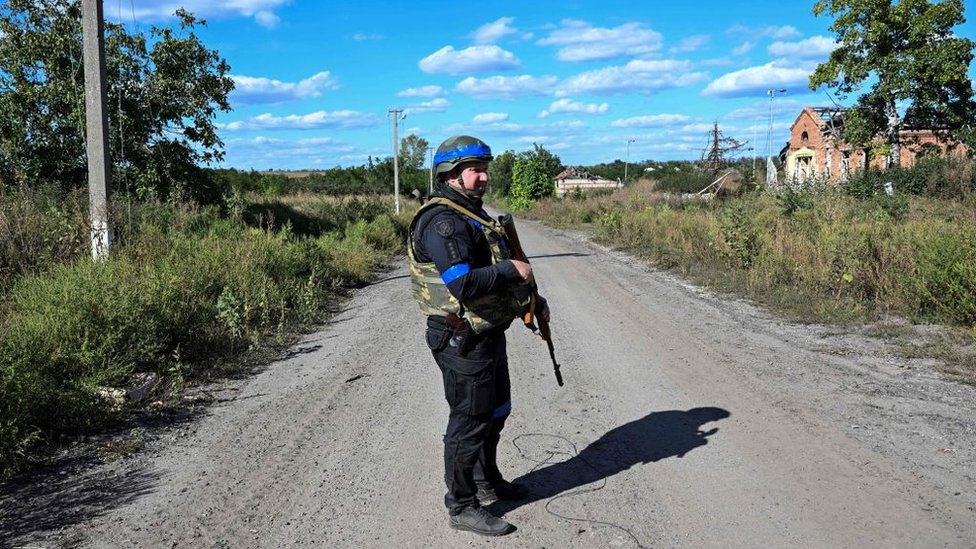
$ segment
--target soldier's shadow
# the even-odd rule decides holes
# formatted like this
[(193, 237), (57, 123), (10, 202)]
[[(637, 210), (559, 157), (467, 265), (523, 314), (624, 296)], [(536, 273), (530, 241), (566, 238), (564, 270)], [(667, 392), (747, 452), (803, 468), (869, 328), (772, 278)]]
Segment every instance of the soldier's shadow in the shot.
[(654, 462), (671, 457), (682, 457), (690, 451), (708, 443), (708, 438), (718, 432), (717, 426), (704, 431), (702, 425), (729, 417), (730, 411), (715, 407), (700, 407), (685, 411), (673, 410), (653, 412), (641, 418), (610, 430), (577, 454), (569, 441), (564, 438), (550, 435), (521, 435), (513, 441), (525, 457), (538, 463), (550, 462), (512, 481), (524, 484), (530, 488), (531, 494), (527, 499), (516, 501), (498, 501), (487, 507), (496, 517), (533, 502), (548, 499), (575, 489), (610, 477), (636, 465)]

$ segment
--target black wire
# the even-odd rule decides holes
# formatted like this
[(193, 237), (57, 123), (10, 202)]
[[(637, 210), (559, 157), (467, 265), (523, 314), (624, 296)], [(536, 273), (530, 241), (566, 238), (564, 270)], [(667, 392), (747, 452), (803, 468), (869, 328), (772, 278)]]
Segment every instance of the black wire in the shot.
[[(515, 436), (512, 442), (522, 458), (536, 463), (529, 473), (534, 472), (543, 466), (558, 463), (551, 461), (553, 457), (560, 455), (569, 456), (564, 461), (575, 458), (596, 472), (602, 478), (602, 482), (599, 486), (579, 489), (558, 494), (548, 499), (544, 507), (549, 514), (567, 521), (582, 522), (615, 528), (624, 532), (633, 540), (639, 549), (650, 549), (643, 545), (635, 534), (626, 527), (611, 522), (579, 517), (572, 517), (558, 513), (550, 509), (550, 505), (557, 500), (568, 497), (601, 490), (607, 486), (607, 475), (597, 467), (579, 455), (578, 449), (574, 443), (565, 437), (558, 435), (539, 433), (529, 433)], [(565, 441), (572, 449), (572, 453), (552, 450), (542, 450), (549, 455), (543, 460), (539, 460), (528, 455), (519, 444), (519, 440), (527, 437), (548, 437)]]

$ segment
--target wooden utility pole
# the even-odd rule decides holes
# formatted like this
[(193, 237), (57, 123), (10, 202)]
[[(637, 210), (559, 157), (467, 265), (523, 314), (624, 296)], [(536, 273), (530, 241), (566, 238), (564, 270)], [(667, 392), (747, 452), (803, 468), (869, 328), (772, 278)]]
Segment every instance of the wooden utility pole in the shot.
[(398, 122), (406, 118), (406, 114), (401, 110), (395, 108), (388, 111), (388, 117), (392, 114), (393, 124), (393, 138), (394, 160), (394, 191), (395, 211), (396, 215), (400, 213), (400, 209), (398, 169), (398, 152), (399, 148), (398, 129)]
[(91, 223), (91, 237), (93, 257), (97, 259), (108, 257), (110, 241), (110, 230), (108, 210), (111, 176), (111, 164), (108, 145), (108, 125), (106, 108), (107, 96), (105, 81), (103, 4), (101, 0), (82, 0), (83, 45), (86, 112), (86, 143), (88, 170)]
[(427, 151), (430, 156), (429, 181), (429, 190), (428, 197), (432, 196), (433, 190), (433, 158), (434, 160), (433, 151), (433, 147), (428, 146)]
[(637, 139), (627, 139), (627, 150), (625, 164), (624, 184), (626, 185), (628, 180), (629, 152), (630, 144), (635, 142)]

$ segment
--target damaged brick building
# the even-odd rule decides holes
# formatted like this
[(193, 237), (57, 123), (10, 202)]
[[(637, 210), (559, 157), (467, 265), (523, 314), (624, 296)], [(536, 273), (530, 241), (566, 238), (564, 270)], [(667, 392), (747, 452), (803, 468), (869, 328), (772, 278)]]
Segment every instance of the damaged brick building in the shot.
[(620, 182), (605, 179), (594, 175), (583, 168), (570, 166), (565, 169), (559, 174), (555, 176), (556, 190), (556, 195), (561, 197), (574, 190), (578, 190), (584, 192), (599, 189), (616, 189), (620, 187)]
[[(845, 180), (852, 173), (864, 168), (868, 158), (867, 149), (844, 142), (842, 138), (843, 130), (844, 109), (830, 108), (805, 107), (791, 126), (790, 140), (780, 154), (784, 161), (784, 170), (786, 181), (795, 182), (818, 178), (837, 184)], [(935, 154), (941, 156), (964, 156), (969, 150), (963, 145), (933, 130), (903, 129), (900, 133), (900, 166), (909, 168), (923, 155)], [(888, 168), (889, 158), (884, 155), (870, 157), (870, 169), (882, 170)]]

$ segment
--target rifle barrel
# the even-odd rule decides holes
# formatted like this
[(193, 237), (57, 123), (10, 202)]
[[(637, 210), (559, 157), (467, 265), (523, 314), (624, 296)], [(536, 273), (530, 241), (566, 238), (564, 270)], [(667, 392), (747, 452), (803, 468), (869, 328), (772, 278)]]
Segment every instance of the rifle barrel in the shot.
[[(534, 332), (538, 329), (539, 335), (547, 344), (555, 376), (559, 387), (564, 386), (559, 364), (556, 359), (548, 321), (538, 317), (538, 328), (533, 324), (533, 315), (530, 311), (524, 317), (522, 322)], [(521, 245), (511, 214), (507, 213), (499, 217), (499, 221), (504, 231), (510, 250), (513, 259), (530, 263)], [(533, 306), (539, 299), (537, 286), (534, 279), (530, 284)]]

